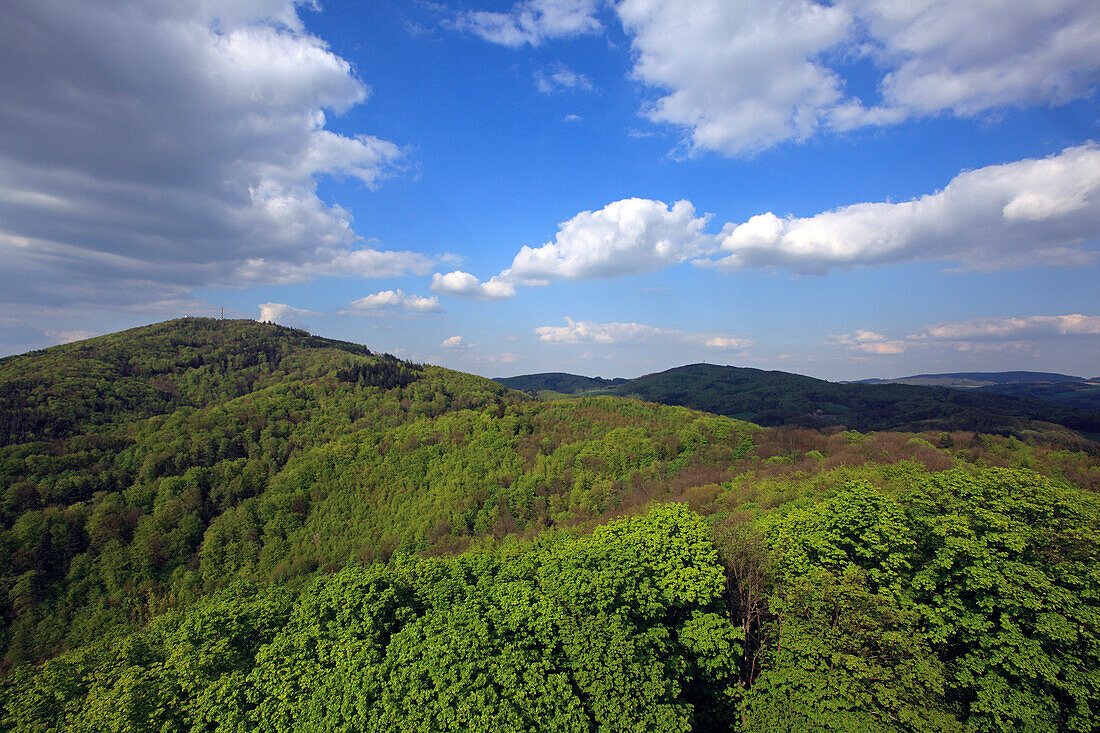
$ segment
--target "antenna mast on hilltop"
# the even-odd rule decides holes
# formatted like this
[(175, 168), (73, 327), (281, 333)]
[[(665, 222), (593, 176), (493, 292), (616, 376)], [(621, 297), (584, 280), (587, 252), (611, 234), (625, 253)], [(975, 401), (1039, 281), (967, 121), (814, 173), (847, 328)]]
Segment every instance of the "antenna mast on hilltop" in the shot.
[(220, 314), (219, 318), (220, 320), (224, 320), (224, 307), (221, 307), (220, 310)]

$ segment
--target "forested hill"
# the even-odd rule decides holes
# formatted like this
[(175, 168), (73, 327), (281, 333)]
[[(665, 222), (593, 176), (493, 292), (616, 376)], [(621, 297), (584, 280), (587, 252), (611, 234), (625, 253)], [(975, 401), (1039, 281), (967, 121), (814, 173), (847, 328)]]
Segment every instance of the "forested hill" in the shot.
[[(611, 386), (573, 390), (585, 394), (613, 394), (711, 412), (766, 425), (787, 425), (818, 428), (838, 425), (857, 430), (969, 430), (1010, 435), (1058, 434), (1057, 425), (1095, 437), (1100, 433), (1100, 412), (1020, 397), (939, 387), (892, 384), (835, 383), (785, 372), (703, 364), (694, 364), (636, 378)], [(518, 377), (498, 381), (512, 384), (526, 381), (528, 390), (553, 389), (530, 378)], [(566, 383), (559, 378), (554, 384)]]
[[(63, 437), (96, 425), (123, 422), (163, 414), (185, 407), (199, 408), (238, 397), (278, 382), (320, 373), (327, 366), (346, 356), (371, 356), (370, 350), (360, 345), (316, 337), (303, 331), (265, 323), (190, 318), (161, 323), (16, 356), (0, 359), (0, 441), (4, 444)], [(373, 361), (377, 380), (409, 380), (416, 368), (389, 357)]]
[(954, 430), (909, 434), (764, 427), (722, 416), (611, 395), (539, 401), (486, 379), (373, 353), (367, 348), (251, 321), (182, 319), (0, 361), (0, 644), (0, 731), (138, 732), (359, 730), (368, 731), (947, 731), (1095, 731), (1100, 724), (1100, 453), (1071, 446)]
[(926, 374), (892, 379), (862, 380), (862, 383), (874, 384), (893, 383), (962, 388), (984, 393), (992, 393), (1043, 400), (1064, 406), (1100, 412), (1100, 378), (1084, 378), (1053, 373), (1033, 372), (996, 372), (992, 373), (966, 373)]
[[(375, 354), (364, 346), (315, 337), (298, 330), (257, 322), (185, 318), (0, 360), (0, 480), (3, 484), (0, 596), (8, 601), (0, 618), (7, 663), (33, 659), (95, 637), (106, 627), (124, 626), (175, 599), (200, 596), (261, 563), (265, 576), (298, 575), (332, 559), (331, 549), (301, 544), (306, 521), (326, 499), (317, 470), (333, 471), (328, 450), (352, 451), (341, 460), (354, 464), (359, 444), (400, 444), (412, 455), (420, 440), (420, 425), (449, 414), (502, 413), (522, 397), (486, 379)], [(452, 506), (405, 508), (406, 518), (378, 521), (372, 538), (380, 547), (423, 546), (426, 531), (459, 515), (492, 526), (484, 490), (475, 498), (465, 496)], [(386, 493), (387, 503), (430, 500), (396, 496), (365, 470), (355, 486)], [(318, 525), (327, 541), (374, 545)], [(452, 425), (449, 433), (425, 439), (444, 446), (462, 430)], [(410, 490), (428, 480), (418, 469), (401, 487)], [(454, 488), (445, 481), (432, 485), (438, 495)], [(490, 467), (480, 466), (480, 475), (494, 475)], [(387, 449), (371, 458), (383, 462)], [(347, 503), (347, 493), (331, 498)]]
[(1014, 384), (1054, 384), (1087, 381), (1080, 377), (1055, 373), (1024, 371), (1007, 371), (1005, 372), (968, 372), (920, 374), (897, 378), (884, 379), (880, 378), (856, 380), (857, 383), (875, 384), (880, 383), (896, 383), (932, 386), (954, 386), (972, 388), (995, 385)]
[(523, 391), (546, 391), (567, 394), (574, 394), (587, 391), (603, 389), (627, 382), (625, 378), (607, 379), (596, 377), (586, 377), (558, 372), (517, 376), (509, 378), (501, 378), (494, 380), (511, 389)]

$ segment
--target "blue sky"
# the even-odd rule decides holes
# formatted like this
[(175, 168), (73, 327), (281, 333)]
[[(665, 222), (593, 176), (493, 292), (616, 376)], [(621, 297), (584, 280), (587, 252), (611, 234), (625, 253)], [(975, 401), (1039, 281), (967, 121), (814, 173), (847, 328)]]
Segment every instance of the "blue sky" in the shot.
[(1094, 2), (922, 2), (771, 0), (526, 0), (488, 3), (243, 0), (181, 4), (162, 0), (18, 0), (0, 34), (0, 353), (12, 353), (186, 314), (265, 318), (421, 361), (492, 376), (558, 370), (600, 376), (633, 376), (696, 361), (779, 369), (838, 380), (932, 372), (1027, 369), (1100, 376), (1100, 50), (1100, 7)]

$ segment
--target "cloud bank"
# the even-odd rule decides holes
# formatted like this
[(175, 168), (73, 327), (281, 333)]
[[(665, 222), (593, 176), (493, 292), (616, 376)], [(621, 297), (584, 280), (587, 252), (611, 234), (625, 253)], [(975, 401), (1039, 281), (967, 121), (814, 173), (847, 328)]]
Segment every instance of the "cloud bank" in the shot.
[[(1094, 49), (1100, 33), (1100, 5), (1088, 0), (1051, 0), (1047, 2), (957, 2), (938, 0), (907, 3), (884, 0), (840, 0), (828, 4), (805, 0), (690, 0), (621, 0), (615, 7), (634, 50), (633, 76), (660, 94), (642, 111), (650, 120), (685, 128), (689, 152), (714, 151), (730, 156), (750, 155), (787, 141), (803, 141), (823, 130), (835, 131), (875, 125), (891, 125), (913, 118), (946, 112), (964, 117), (1003, 107), (1060, 103), (1089, 95), (1100, 81), (1100, 56)], [(869, 59), (877, 76), (876, 98), (865, 100), (849, 94), (840, 70), (847, 61)]]
[(1036, 344), (1100, 336), (1100, 317), (1080, 314), (1068, 314), (1055, 316), (1031, 316), (996, 318), (981, 318), (928, 325), (905, 337), (893, 338), (871, 331), (859, 330), (853, 335), (846, 334), (830, 336), (826, 342), (860, 353), (879, 355), (897, 355), (916, 349), (944, 349), (956, 351), (994, 351), (1006, 349), (1022, 349), (1035, 350)]
[[(713, 151), (730, 156), (749, 156), (783, 143), (804, 141), (822, 132), (840, 132), (868, 126), (885, 126), (943, 113), (967, 118), (1001, 108), (1061, 104), (1093, 94), (1100, 83), (1100, 56), (1094, 49), (1100, 33), (1100, 5), (1090, 0), (1045, 0), (1041, 2), (846, 0), (621, 0), (611, 4), (632, 47), (632, 77), (646, 85), (653, 95), (640, 112), (651, 121), (684, 129), (687, 153)], [(505, 12), (470, 11), (460, 14), (453, 25), (491, 42), (515, 48), (602, 31), (596, 0), (525, 0)], [(873, 91), (862, 97), (850, 90), (845, 75), (854, 61), (872, 72)], [(536, 80), (543, 92), (577, 84), (543, 75)]]
[(492, 301), (514, 297), (518, 285), (545, 285), (554, 280), (576, 281), (625, 276), (660, 270), (686, 261), (724, 271), (777, 267), (804, 274), (823, 274), (832, 269), (913, 261), (957, 262), (963, 269), (982, 271), (1031, 266), (1077, 266), (1094, 262), (1099, 255), (1094, 246), (1100, 234), (1100, 146), (1090, 143), (1041, 159), (1028, 159), (959, 173), (942, 190), (905, 202), (857, 203), (808, 217), (780, 216), (768, 211), (740, 223), (726, 223), (717, 235), (705, 232), (711, 216), (699, 216), (691, 202), (680, 201), (670, 205), (654, 200), (634, 198), (614, 202), (597, 211), (584, 211), (560, 225), (555, 240), (538, 247), (522, 246), (509, 267), (486, 282), (464, 271), (433, 275), (433, 292)]
[(686, 332), (676, 328), (663, 328), (637, 323), (600, 323), (589, 321), (577, 321), (566, 317), (566, 326), (541, 326), (534, 329), (540, 341), (555, 344), (586, 344), (617, 345), (662, 342), (676, 343), (723, 350), (742, 349), (750, 345), (752, 341), (724, 334)]
[(326, 114), (342, 112), (367, 100), (369, 90), (346, 62), (304, 29), (293, 0), (241, 0), (231, 3), (172, 3), (155, 0), (16, 0), (6, 5), (0, 37), (0, 255), (5, 261), (0, 287), (9, 302), (80, 302), (131, 303), (185, 296), (191, 287), (296, 281), (328, 274), (372, 276), (427, 270), (429, 259), (415, 253), (382, 251), (365, 245), (352, 229), (350, 213), (317, 197), (317, 177), (333, 174), (354, 179), (371, 188), (402, 168), (405, 152), (395, 143), (367, 135), (343, 136), (325, 129)]
[(1089, 143), (1043, 159), (1029, 159), (960, 173), (943, 190), (903, 203), (859, 203), (809, 217), (779, 217), (768, 211), (741, 224), (727, 224), (720, 236), (720, 249), (728, 255), (712, 263), (720, 268), (785, 267), (799, 272), (820, 273), (831, 268), (916, 260), (948, 260), (958, 262), (968, 269), (985, 270), (1034, 265), (1059, 266), (1081, 265), (1094, 260), (1097, 253), (1082, 246), (1100, 234), (1100, 147)]
[(553, 280), (586, 280), (617, 277), (659, 270), (713, 250), (713, 238), (703, 232), (710, 218), (696, 215), (694, 207), (688, 201), (679, 201), (670, 206), (660, 201), (632, 198), (614, 202), (597, 211), (583, 211), (560, 225), (554, 241), (535, 248), (525, 246), (516, 254), (510, 267), (483, 284), (472, 274), (461, 271), (433, 275), (432, 290), (439, 293), (489, 300), (515, 296), (515, 285), (544, 285)]
[[(714, 151), (731, 156), (751, 155), (788, 141), (803, 141), (819, 133), (897, 124), (912, 118), (946, 113), (967, 117), (1004, 107), (1062, 103), (1092, 94), (1100, 80), (1100, 56), (1095, 51), (1095, 39), (1100, 37), (1100, 6), (1090, 0), (1048, 0), (1044, 2), (956, 2), (939, 0), (905, 3), (888, 0), (736, 0), (620, 0), (612, 5), (633, 50), (632, 76), (655, 93), (641, 113), (652, 121), (683, 128), (688, 152)], [(494, 43), (515, 47), (601, 31), (596, 0), (526, 0), (503, 12), (466, 12), (454, 25)], [(864, 100), (848, 90), (844, 73), (846, 63), (867, 60), (874, 74), (874, 95)], [(546, 92), (556, 87), (545, 76), (539, 86)]]
[(348, 307), (340, 312), (344, 314), (358, 315), (378, 313), (385, 311), (401, 311), (411, 313), (437, 313), (443, 310), (436, 296), (428, 297), (407, 294), (401, 289), (381, 291), (352, 301)]

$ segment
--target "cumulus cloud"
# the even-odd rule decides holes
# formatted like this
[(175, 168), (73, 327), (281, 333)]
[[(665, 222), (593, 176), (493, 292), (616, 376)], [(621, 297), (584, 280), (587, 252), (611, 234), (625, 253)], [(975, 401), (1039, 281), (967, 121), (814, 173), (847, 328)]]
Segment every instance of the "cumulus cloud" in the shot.
[(838, 4), (826, 6), (805, 0), (746, 0), (732, 4), (726, 0), (698, 0), (682, 4), (656, 0), (624, 0), (615, 6), (635, 52), (634, 77), (665, 93), (644, 111), (651, 120), (689, 128), (694, 148), (715, 150), (732, 155), (750, 153), (789, 139), (803, 139), (815, 133), (827, 110), (843, 98), (841, 78), (816, 60), (821, 53), (847, 38), (852, 22), (850, 12)]
[(402, 289), (381, 291), (352, 301), (347, 309), (342, 310), (341, 313), (352, 314), (376, 313), (382, 311), (403, 311), (413, 313), (434, 313), (443, 311), (436, 296), (428, 297), (407, 294)]
[(368, 276), (421, 271), (431, 266), (421, 255), (365, 247), (351, 227), (350, 213), (317, 197), (317, 177), (331, 174), (351, 178), (370, 188), (401, 169), (406, 153), (395, 143), (366, 135), (342, 136), (325, 129), (326, 113), (338, 113), (365, 101), (369, 91), (347, 62), (303, 29), (295, 0), (241, 0), (231, 3), (110, 2), (106, 0), (17, 0), (7, 4), (0, 34), (0, 255), (5, 261), (0, 286), (8, 302), (92, 302), (126, 304), (161, 298), (185, 298), (192, 287), (294, 281), (336, 272)]
[(585, 75), (571, 70), (563, 64), (559, 63), (553, 66), (547, 71), (536, 72), (535, 77), (537, 89), (544, 94), (551, 94), (557, 91), (570, 90), (591, 91), (595, 88), (593, 82)]
[(647, 343), (661, 341), (726, 350), (744, 348), (751, 345), (751, 341), (724, 334), (692, 333), (672, 328), (663, 328), (637, 323), (601, 323), (589, 321), (578, 321), (566, 317), (566, 326), (541, 326), (534, 329), (540, 341), (556, 344), (592, 344), (615, 345)]
[(518, 285), (544, 285), (554, 280), (585, 280), (651, 272), (689, 260), (698, 265), (725, 270), (777, 267), (808, 274), (823, 274), (831, 269), (911, 261), (944, 261), (960, 263), (967, 270), (986, 270), (1030, 266), (1078, 266), (1097, 260), (1095, 245), (1100, 229), (1100, 146), (1090, 143), (1041, 159), (1029, 159), (962, 172), (941, 190), (906, 202), (857, 203), (808, 217), (780, 216), (768, 211), (740, 223), (727, 223), (717, 236), (706, 233), (710, 215), (697, 216), (694, 206), (686, 200), (672, 204), (637, 198), (616, 201), (599, 210), (582, 212), (560, 225), (555, 240), (538, 247), (522, 246), (509, 267), (486, 282), (464, 271), (433, 275), (433, 292), (489, 300), (513, 297)]
[(467, 342), (465, 342), (462, 336), (455, 335), (447, 338), (440, 344), (441, 348), (452, 350), (462, 350), (472, 348), (472, 345)]
[(598, 32), (602, 28), (597, 16), (598, 0), (523, 0), (505, 12), (479, 11), (468, 11), (461, 14), (454, 22), (456, 28), (473, 33), (490, 42), (515, 48), (526, 45), (537, 46), (546, 40)]
[(307, 328), (302, 320), (302, 316), (318, 315), (315, 311), (303, 309), (280, 303), (268, 302), (259, 305), (261, 322), (266, 322), (299, 328)]
[(479, 281), (477, 277), (460, 269), (446, 274), (434, 273), (430, 287), (433, 292), (448, 295), (473, 298), (480, 300), (497, 300), (515, 297), (515, 286), (505, 278), (495, 277), (486, 282)]
[(613, 277), (655, 271), (714, 250), (714, 238), (704, 232), (709, 216), (697, 216), (691, 202), (679, 201), (670, 206), (655, 200), (632, 198), (614, 202), (597, 211), (583, 211), (560, 225), (554, 241), (535, 248), (524, 246), (516, 255), (510, 267), (484, 284), (471, 274), (462, 271), (433, 275), (432, 290), (440, 293), (484, 299), (497, 299), (515, 296), (515, 285), (544, 285), (553, 280), (584, 280)]
[(598, 211), (583, 211), (560, 225), (554, 241), (535, 248), (524, 246), (515, 257), (507, 273), (510, 278), (538, 281), (556, 279), (579, 280), (613, 277), (657, 270), (701, 254), (711, 247), (711, 239), (703, 231), (709, 220), (707, 216), (697, 217), (693, 205), (686, 201), (679, 201), (670, 206), (660, 201), (637, 198), (615, 201)]
[(1100, 35), (1100, 7), (1089, 0), (1052, 0), (1045, 2), (983, 2), (959, 3), (946, 0), (927, 0), (921, 3), (900, 3), (881, 0), (846, 0), (846, 5), (863, 21), (876, 48), (872, 53), (886, 71), (881, 83), (883, 102), (880, 110), (905, 116), (931, 114), (947, 110), (966, 117), (994, 107), (1039, 103), (1060, 103), (1089, 94), (1100, 78), (1100, 55), (1096, 51), (1096, 40)]
[[(828, 4), (805, 0), (695, 0), (675, 3), (664, 0), (621, 0), (615, 7), (635, 53), (633, 75), (660, 94), (643, 112), (652, 120), (685, 128), (690, 150), (711, 150), (730, 155), (749, 155), (785, 141), (805, 140), (820, 130), (842, 130), (868, 125), (892, 125), (912, 117), (948, 112), (966, 116), (1005, 106), (1061, 103), (1090, 94), (1100, 80), (1100, 54), (1095, 53), (1095, 39), (1100, 36), (1100, 6), (1089, 0), (1052, 0), (1043, 3), (957, 2), (938, 0), (904, 3), (887, 0), (840, 0)], [(862, 100), (848, 93), (837, 63), (868, 56), (877, 74), (877, 100)]]
[(942, 190), (904, 203), (857, 203), (807, 218), (779, 217), (770, 212), (755, 216), (742, 224), (727, 224), (720, 237), (720, 247), (728, 255), (710, 263), (728, 269), (768, 266), (787, 267), (799, 272), (820, 273), (831, 268), (915, 260), (953, 260), (969, 269), (984, 270), (1032, 265), (1067, 266), (1092, 262), (1098, 253), (1086, 246), (1100, 234), (1100, 147), (1089, 143), (1043, 159), (1029, 159), (960, 173)]

